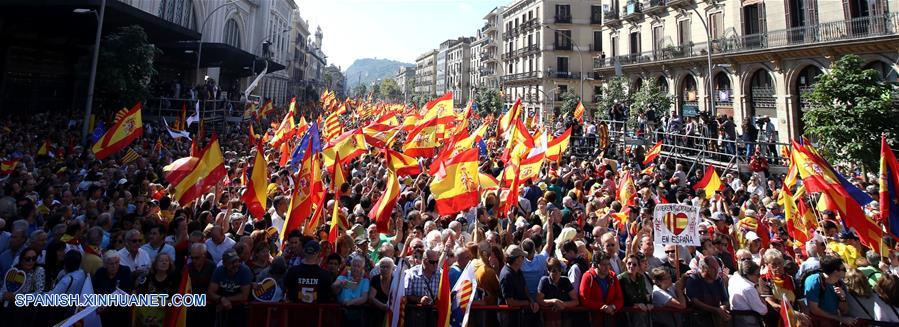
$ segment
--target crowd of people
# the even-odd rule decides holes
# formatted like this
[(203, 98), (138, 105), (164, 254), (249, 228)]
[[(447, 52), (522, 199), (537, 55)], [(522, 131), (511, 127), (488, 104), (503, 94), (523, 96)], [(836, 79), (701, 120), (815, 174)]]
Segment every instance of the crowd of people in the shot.
[[(567, 157), (545, 164), (538, 178), (524, 182), (517, 200), (508, 212), (501, 212), (502, 193), (483, 192), (478, 206), (450, 215), (438, 215), (427, 172), (403, 178), (388, 233), (380, 233), (368, 214), (384, 190), (387, 168), (382, 156), (366, 154), (343, 166), (348, 176), (337, 199), (329, 191), (324, 212), (336, 212), (350, 224), (333, 243), (328, 242), (329, 218), (314, 230), (283, 230), (294, 184), (290, 170), (277, 165), (278, 150), (265, 146), (269, 158), (266, 214), (252, 218), (242, 200), (242, 172), (253, 162), (255, 147), (247, 145), (247, 123), (219, 135), (228, 175), (216, 186), (193, 203), (179, 203), (171, 198), (172, 187), (164, 178), (162, 167), (190, 153), (190, 140), (169, 138), (164, 129), (147, 124), (143, 137), (130, 147), (141, 156), (126, 163), (120, 155), (96, 161), (88, 149), (78, 145), (80, 123), (54, 114), (6, 117), (0, 129), (0, 160), (18, 160), (14, 169), (0, 179), (0, 273), (14, 268), (25, 273), (25, 285), (12, 293), (0, 285), (4, 325), (49, 326), (75, 313), (72, 308), (15, 307), (15, 294), (78, 294), (89, 277), (96, 293), (175, 294), (184, 271), (189, 275), (192, 294), (207, 294), (207, 306), (188, 308), (188, 325), (263, 325), (247, 319), (249, 303), (267, 301), (312, 305), (337, 304), (338, 314), (320, 318), (350, 326), (381, 325), (390, 308), (389, 297), (397, 264), (404, 270), (405, 324), (434, 323), (444, 262), (452, 286), (469, 264), (474, 267), (477, 284), (469, 326), (567, 326), (615, 324), (641, 326), (721, 326), (734, 323), (756, 326), (782, 326), (782, 306), (790, 305), (799, 324), (823, 326), (899, 322), (899, 261), (894, 240), (886, 236), (881, 252), (861, 244), (852, 230), (846, 229), (837, 213), (823, 210), (812, 240), (799, 244), (786, 231), (778, 198), (783, 178), (765, 172), (727, 172), (722, 190), (710, 198), (692, 188), (703, 176), (684, 165), (658, 159), (654, 171), (643, 170), (643, 149), (634, 152), (612, 139), (601, 157)], [(654, 244), (652, 217), (655, 204), (682, 203), (700, 207), (700, 247)], [(169, 312), (168, 308), (106, 308), (97, 309), (104, 325), (162, 326)], [(504, 169), (501, 140), (489, 141), (480, 166), (482, 172), (497, 177)], [(631, 173), (638, 193), (632, 206), (617, 201), (619, 178)], [(876, 180), (851, 175), (852, 182), (868, 192), (877, 193)], [(281, 121), (277, 114), (255, 123), (255, 131), (264, 131), (270, 120)], [(51, 146), (50, 155), (35, 155), (46, 139)], [(263, 299), (253, 290), (262, 287), (275, 293)], [(479, 306), (508, 305), (508, 310), (481, 310)], [(307, 315), (289, 323), (311, 323)], [(360, 122), (345, 121), (345, 126), (361, 126)], [(433, 158), (422, 158), (424, 168)]]

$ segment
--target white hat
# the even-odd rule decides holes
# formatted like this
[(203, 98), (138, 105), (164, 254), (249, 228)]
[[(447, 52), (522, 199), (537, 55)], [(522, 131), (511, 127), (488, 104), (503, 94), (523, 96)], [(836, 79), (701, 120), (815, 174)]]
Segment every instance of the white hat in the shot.
[(746, 240), (751, 242), (760, 238), (756, 232), (750, 231), (745, 234), (745, 236)]

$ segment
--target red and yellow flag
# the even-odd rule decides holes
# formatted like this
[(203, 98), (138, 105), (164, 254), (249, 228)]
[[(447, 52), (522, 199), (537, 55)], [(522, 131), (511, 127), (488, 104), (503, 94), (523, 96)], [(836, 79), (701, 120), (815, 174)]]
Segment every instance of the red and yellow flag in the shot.
[(437, 127), (436, 132), (438, 139), (443, 139), (449, 126), (455, 121), (456, 117), (453, 107), (453, 91), (449, 91), (442, 96), (428, 102), (423, 109), (422, 116), (422, 121), (428, 121), (432, 119), (436, 119), (435, 126)]
[(521, 100), (522, 99), (518, 98), (512, 108), (502, 115), (499, 121), (499, 125), (497, 129), (497, 135), (502, 135), (510, 128), (514, 121), (514, 119), (520, 117), (521, 105)]
[(622, 171), (623, 176), (620, 179), (618, 187), (617, 200), (624, 206), (631, 206), (635, 204), (635, 199), (637, 192), (633, 179), (631, 175), (628, 171)]
[(388, 149), (384, 149), (384, 153), (387, 165), (387, 172), (386, 189), (367, 215), (375, 222), (379, 233), (389, 233), (389, 223), (391, 219), (397, 199), (400, 193), (400, 186), (398, 180), (398, 175), (396, 169), (393, 165), (394, 160), (391, 158), (391, 154)]
[(206, 192), (224, 178), (227, 173), (224, 166), (224, 162), (217, 135), (213, 136), (206, 148), (196, 157), (183, 158), (165, 167), (163, 170), (169, 173), (165, 178), (174, 186), (173, 197), (179, 204), (184, 205), (190, 203)]
[(331, 141), (323, 150), (324, 163), (328, 170), (332, 170), (337, 158), (340, 158), (339, 164), (345, 163), (355, 158), (360, 156), (368, 151), (367, 149), (364, 135), (360, 129), (355, 129), (344, 133)]
[(13, 172), (17, 166), (20, 160), (21, 159), (11, 159), (13, 160), (9, 160), (0, 162), (0, 175), (7, 175)]
[(583, 117), (585, 112), (585, 107), (584, 107), (582, 102), (579, 101), (573, 113), (575, 119), (579, 121), (579, 122), (583, 122), (584, 121)]
[(436, 200), (436, 208), (439, 214), (444, 215), (449, 215), (457, 213), (477, 205), (479, 201), (478, 192), (478, 149), (474, 148), (462, 153), (444, 163), (440, 170), (430, 185), (430, 189)]
[(558, 161), (561, 159), (561, 155), (566, 151), (569, 144), (572, 128), (569, 127), (564, 133), (554, 138), (547, 143), (546, 159), (550, 161)]
[(450, 327), (450, 319), (452, 315), (452, 304), (451, 293), (452, 285), (450, 285), (449, 272), (449, 260), (443, 260), (442, 268), (436, 302), (438, 314), (437, 327)]
[(814, 229), (809, 229), (803, 216), (810, 213), (804, 205), (804, 201), (800, 199), (800, 206), (805, 210), (798, 210), (794, 197), (789, 188), (785, 184), (779, 195), (778, 203), (783, 206), (786, 225), (788, 234), (797, 241), (803, 243), (807, 242), (810, 238), (809, 230), (810, 231)]
[(388, 148), (382, 149), (385, 154), (387, 160), (387, 164), (395, 170), (397, 176), (408, 176), (420, 174), (422, 172), (422, 168), (418, 161), (414, 158)]
[[(340, 190), (342, 185), (347, 181), (342, 166), (335, 164), (332, 182), (332, 190), (334, 193), (334, 202), (332, 215), (328, 240), (332, 244), (336, 244), (337, 237), (340, 229), (347, 229), (348, 227), (344, 219), (341, 218), (339, 214), (340, 202)], [(341, 156), (340, 155), (338, 154), (336, 158), (339, 163)]]
[(288, 111), (283, 118), (277, 129), (275, 130), (275, 134), (269, 142), (273, 147), (277, 147), (284, 142), (294, 135), (296, 131), (296, 125), (294, 120), (295, 114), (295, 102), (296, 98), (293, 98), (290, 103)]
[(652, 162), (657, 157), (658, 157), (661, 152), (663, 142), (660, 140), (651, 148), (646, 152), (644, 156), (644, 160), (642, 164), (645, 166)]
[(136, 139), (142, 135), (143, 131), (141, 109), (141, 104), (137, 103), (132, 109), (125, 111), (106, 133), (92, 146), (92, 151), (97, 159), (101, 160), (131, 144)]
[[(187, 306), (180, 306), (178, 307), (171, 307), (166, 309), (164, 327), (187, 327)], [(180, 280), (179, 287), (176, 293), (184, 295), (191, 294), (192, 290), (191, 282), (189, 274), (189, 270), (186, 265), (182, 270), (182, 275)]]
[[(306, 151), (306, 155), (302, 162), (300, 170), (297, 175), (294, 188), (283, 228), (280, 236), (282, 243), (287, 234), (294, 230), (299, 229), (313, 212), (313, 205), (319, 205), (324, 198), (323, 191), (324, 191), (321, 176), (321, 167), (317, 154), (312, 152), (312, 144), (310, 141)], [(312, 216), (309, 221), (309, 225), (318, 227), (318, 217)]]
[[(330, 140), (334, 138), (343, 133), (343, 130), (339, 118), (343, 110), (339, 110), (331, 113), (325, 120), (324, 124), (323, 135), (326, 140)], [(341, 108), (346, 108), (342, 106)]]
[(273, 112), (273, 106), (272, 101), (268, 98), (259, 109), (256, 115), (256, 119), (261, 119), (265, 116)]
[(267, 196), (266, 192), (268, 177), (267, 162), (264, 156), (264, 150), (262, 144), (257, 143), (256, 148), (256, 153), (250, 181), (240, 199), (244, 202), (251, 216), (257, 220), (262, 219), (267, 207)]
[(724, 185), (721, 181), (716, 171), (713, 166), (709, 165), (705, 171), (703, 178), (699, 181), (693, 186), (694, 190), (703, 190), (705, 195), (705, 199), (711, 199), (715, 194), (715, 192), (724, 189)]
[(439, 140), (437, 135), (438, 129), (437, 123), (438, 119), (434, 118), (418, 126), (408, 134), (406, 141), (403, 147), (403, 152), (407, 155), (413, 157), (431, 157), (435, 155), (438, 147), (439, 147)]

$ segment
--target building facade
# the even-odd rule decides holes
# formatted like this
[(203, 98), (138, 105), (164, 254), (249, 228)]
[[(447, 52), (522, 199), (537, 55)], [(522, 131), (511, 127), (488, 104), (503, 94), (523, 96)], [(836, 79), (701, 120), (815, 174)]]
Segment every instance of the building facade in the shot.
[(415, 81), (415, 93), (421, 95), (429, 97), (436, 95), (436, 62), (437, 50), (433, 49), (419, 56), (416, 60)]
[(479, 28), (475, 40), (471, 43), (469, 51), (470, 52), (469, 59), (469, 68), (468, 72), (469, 88), (468, 92), (470, 98), (474, 98), (478, 91), (476, 90), (485, 88), (484, 82), (481, 76), (482, 71), (481, 68), (483, 65), (481, 59), (481, 52), (484, 46), (486, 40), (483, 36)]
[(599, 84), (592, 76), (591, 59), (600, 52), (595, 40), (601, 27), (596, 19), (598, 11), (588, 1), (519, 0), (506, 7), (502, 13), (503, 28), (502, 41), (502, 77), (500, 81), (504, 94), (504, 100), (509, 106), (520, 97), (528, 115), (540, 115), (544, 121), (552, 121), (559, 114), (562, 94), (571, 90), (583, 100), (585, 106), (591, 106), (595, 89)]
[(334, 92), (336, 97), (341, 99), (346, 97), (346, 78), (340, 67), (332, 64), (323, 69), (323, 78), (324, 88), (330, 90)]
[(502, 13), (506, 8), (502, 6), (493, 9), (484, 17), (485, 23), (480, 29), (479, 36), (481, 42), (479, 51), (477, 52), (479, 60), (478, 71), (478, 80), (477, 85), (485, 88), (500, 89), (500, 77), (502, 73), (502, 66), (500, 62), (502, 53), (504, 22), (503, 24)]
[(400, 67), (397, 73), (394, 77), (394, 79), (400, 88), (401, 92), (403, 96), (404, 103), (408, 103), (410, 100), (414, 92), (413, 86), (415, 83), (415, 77), (416, 67), (408, 67), (404, 66)]
[(292, 58), (289, 62), (287, 70), (289, 76), (288, 91), (292, 96), (296, 96), (300, 102), (304, 102), (308, 98), (304, 97), (306, 69), (308, 64), (307, 57), (307, 45), (310, 34), (308, 27), (308, 22), (301, 17), (298, 10), (293, 17), (293, 21), (291, 33), (292, 46)]
[(454, 107), (459, 107), (463, 106), (468, 102), (470, 89), (470, 46), (474, 38), (460, 38), (458, 41), (447, 49), (446, 64), (446, 90), (453, 92)]
[(834, 61), (847, 54), (858, 54), (886, 80), (897, 81), (897, 49), (899, 45), (899, 0), (869, 0), (708, 1), (678, 0), (631, 2), (604, 0), (593, 10), (603, 10), (600, 42), (602, 54), (594, 60), (595, 76), (607, 79), (619, 73), (629, 77), (629, 89), (635, 89), (646, 83), (655, 83), (674, 99), (673, 112), (690, 117), (705, 113), (732, 117), (737, 125), (768, 119), (774, 124), (779, 141), (784, 142), (803, 135), (802, 114), (809, 105), (806, 95), (811, 90), (817, 76), (828, 69)]
[(324, 76), (324, 70), (327, 64), (327, 58), (322, 50), (323, 33), (320, 27), (317, 27), (313, 41), (312, 39), (307, 47), (307, 59), (308, 63), (306, 73), (307, 87), (306, 92), (314, 95), (317, 97), (325, 88), (323, 76)]

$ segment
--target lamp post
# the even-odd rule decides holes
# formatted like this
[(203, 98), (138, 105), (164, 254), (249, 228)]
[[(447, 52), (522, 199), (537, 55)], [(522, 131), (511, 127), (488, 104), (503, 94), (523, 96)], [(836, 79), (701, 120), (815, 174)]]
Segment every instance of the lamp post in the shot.
[[(709, 112), (713, 118), (716, 114), (715, 102), (714, 85), (714, 79), (712, 75), (712, 66), (711, 55), (712, 51), (711, 42), (711, 33), (708, 25), (706, 21), (696, 8), (697, 7), (693, 7), (692, 10), (695, 14), (696, 13), (702, 23), (706, 33), (707, 38), (706, 40), (707, 48), (706, 53), (707, 65), (707, 69), (708, 89), (707, 93), (709, 96), (710, 103)], [(717, 2), (713, 2), (713, 6), (717, 8)]]
[[(582, 54), (580, 51), (576, 51), (579, 46), (571, 37), (560, 33), (559, 35), (563, 36), (570, 41), (575, 48), (575, 52), (577, 52), (579, 61), (580, 69), (580, 100), (583, 101), (583, 97), (584, 91), (583, 87), (584, 83), (584, 79), (586, 75), (586, 73), (584, 70)], [(547, 24), (543, 26), (550, 30), (554, 31), (558, 31)]]
[(202, 52), (202, 47), (203, 43), (202, 36), (203, 32), (208, 21), (215, 12), (229, 5), (237, 3), (237, 0), (233, 0), (218, 6), (215, 8), (205, 17), (204, 21), (199, 30), (201, 37), (198, 43), (197, 55), (196, 70), (196, 80), (198, 85), (200, 82), (200, 67)]
[[(100, 45), (103, 23), (105, 15), (106, 0), (101, 0), (99, 12), (97, 15), (97, 26), (94, 45), (89, 81), (85, 112), (83, 122), (81, 143), (87, 145), (88, 141), (89, 126), (92, 109), (92, 104), (94, 92)], [(82, 10), (76, 9), (75, 12), (77, 13), (88, 12)], [(91, 12), (96, 14), (96, 10)]]

